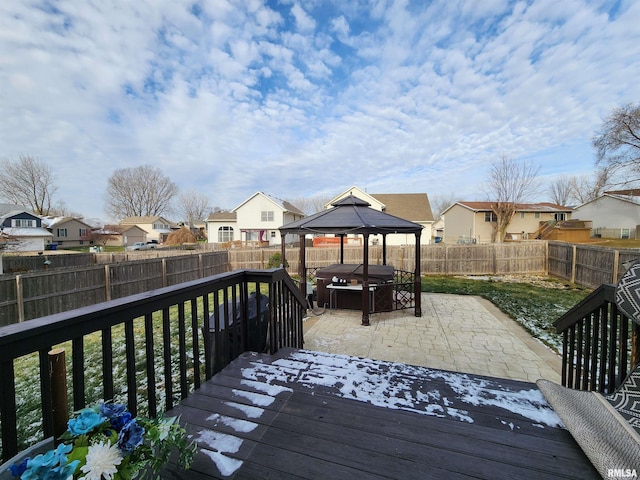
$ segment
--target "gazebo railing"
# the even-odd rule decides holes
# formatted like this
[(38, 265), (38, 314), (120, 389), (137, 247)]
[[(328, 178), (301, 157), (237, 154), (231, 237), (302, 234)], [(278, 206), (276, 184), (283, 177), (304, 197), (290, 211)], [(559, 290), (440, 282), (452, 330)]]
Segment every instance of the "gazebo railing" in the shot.
[[(393, 279), (391, 286), (393, 291), (392, 298), (392, 310), (399, 310), (415, 308), (416, 303), (415, 296), (415, 272), (400, 270), (394, 270)], [(323, 267), (307, 267), (305, 276), (308, 282), (315, 285), (316, 277), (316, 272)], [(312, 294), (312, 291), (307, 291), (308, 295)], [(318, 305), (320, 308), (324, 305)]]
[(399, 310), (413, 308), (415, 307), (415, 273), (401, 270), (394, 270), (393, 291), (393, 300), (394, 310)]

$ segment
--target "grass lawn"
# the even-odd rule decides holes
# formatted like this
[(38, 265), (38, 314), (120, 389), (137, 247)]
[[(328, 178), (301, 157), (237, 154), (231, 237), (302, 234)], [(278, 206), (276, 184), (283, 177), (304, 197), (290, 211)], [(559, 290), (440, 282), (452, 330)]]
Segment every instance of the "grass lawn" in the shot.
[(422, 281), (422, 292), (476, 295), (488, 299), (504, 312), (520, 323), (534, 336), (558, 352), (561, 352), (561, 336), (555, 333), (553, 322), (588, 295), (593, 290), (550, 277), (486, 276), (471, 277), (445, 276), (423, 276)]

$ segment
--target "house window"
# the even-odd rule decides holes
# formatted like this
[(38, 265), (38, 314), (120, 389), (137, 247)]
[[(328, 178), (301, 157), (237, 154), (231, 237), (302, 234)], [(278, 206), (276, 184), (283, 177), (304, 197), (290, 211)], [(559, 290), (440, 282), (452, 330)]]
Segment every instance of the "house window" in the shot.
[(534, 214), (534, 218), (539, 219), (540, 217), (540, 212), (535, 212)]
[(274, 211), (262, 211), (261, 214), (261, 221), (264, 222), (270, 222), (274, 221)]
[(233, 241), (234, 237), (234, 232), (232, 227), (228, 226), (221, 226), (218, 230), (218, 242), (221, 242), (220, 243)]
[(169, 229), (169, 225), (164, 223), (154, 223), (153, 225), (153, 229), (158, 230), (163, 229), (167, 230)]
[(65, 228), (58, 228), (56, 231), (56, 236), (59, 237), (67, 237), (67, 229)]
[(495, 213), (493, 212), (485, 212), (485, 222), (497, 222), (497, 217)]
[(525, 218), (525, 212), (520, 212), (520, 218), (523, 219)]
[(79, 231), (79, 236), (82, 238), (87, 236), (87, 229), (85, 228), (80, 228)]
[(554, 216), (555, 220), (559, 222), (561, 221), (565, 221), (566, 219), (566, 213), (555, 213)]
[(270, 234), (271, 238), (276, 238), (276, 233), (275, 231), (271, 231)]
[(31, 219), (12, 219), (12, 227), (25, 228), (31, 228), (36, 227), (36, 225), (35, 220)]
[(621, 239), (629, 239), (630, 237), (630, 229), (626, 228), (622, 228), (621, 231)]

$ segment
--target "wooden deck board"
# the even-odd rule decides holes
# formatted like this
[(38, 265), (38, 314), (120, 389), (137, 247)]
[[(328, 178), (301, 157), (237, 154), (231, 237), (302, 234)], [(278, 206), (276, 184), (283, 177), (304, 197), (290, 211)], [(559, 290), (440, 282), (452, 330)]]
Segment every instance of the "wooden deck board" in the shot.
[[(163, 478), (270, 478), (274, 479), (357, 478), (367, 479), (482, 478), (600, 478), (566, 429), (539, 423), (535, 416), (527, 419), (518, 408), (510, 409), (508, 402), (537, 390), (534, 384), (447, 373), (340, 356), (334, 363), (326, 353), (315, 356), (287, 349), (276, 356), (244, 354), (169, 413), (179, 414), (201, 449), (190, 472), (171, 467)], [(412, 402), (384, 405), (385, 395), (395, 401), (386, 390), (377, 391), (377, 382), (383, 387), (387, 381), (392, 393), (412, 398)], [(370, 399), (362, 395), (357, 399), (347, 398), (361, 385), (374, 391)], [(460, 383), (478, 392), (471, 400), (460, 394)], [(443, 404), (452, 411), (439, 412)]]

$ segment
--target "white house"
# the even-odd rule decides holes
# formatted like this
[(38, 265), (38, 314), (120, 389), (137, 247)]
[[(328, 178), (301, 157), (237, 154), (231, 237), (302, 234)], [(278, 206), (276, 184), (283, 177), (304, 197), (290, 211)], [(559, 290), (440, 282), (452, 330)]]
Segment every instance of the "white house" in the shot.
[[(424, 226), (420, 240), (421, 245), (431, 243), (433, 233), (432, 229), (434, 220), (427, 193), (374, 194), (370, 194), (357, 187), (353, 186), (332, 199), (326, 204), (324, 208), (332, 208), (332, 204), (346, 197), (351, 194), (369, 203), (371, 208)], [(404, 245), (415, 244), (415, 236), (411, 234), (388, 234), (386, 241), (387, 245)], [(383, 240), (374, 235), (369, 238), (372, 243), (377, 243)]]
[(239, 242), (263, 245), (281, 245), (281, 239), (278, 227), (304, 217), (304, 213), (288, 202), (261, 192), (257, 192), (229, 212), (214, 212), (206, 219), (208, 243), (228, 243)]
[(3, 239), (1, 243), (5, 251), (44, 251), (45, 247), (51, 244), (52, 234), (45, 228), (43, 228), (41, 218), (34, 214), (18, 206), (4, 204), (0, 206), (0, 229)]
[(583, 220), (590, 220), (592, 224), (592, 235), (607, 238), (638, 238), (637, 229), (640, 225), (640, 189), (608, 191), (593, 200), (582, 204), (574, 209), (574, 217)]

